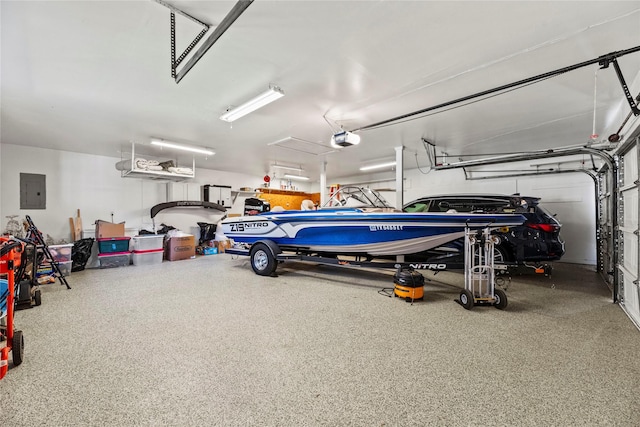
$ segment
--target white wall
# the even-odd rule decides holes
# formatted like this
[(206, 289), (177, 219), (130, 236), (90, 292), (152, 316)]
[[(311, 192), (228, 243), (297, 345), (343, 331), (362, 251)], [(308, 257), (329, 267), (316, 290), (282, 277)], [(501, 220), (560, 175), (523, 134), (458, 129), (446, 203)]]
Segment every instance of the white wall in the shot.
[[(119, 222), (125, 221), (127, 229), (151, 228), (150, 208), (155, 205), (167, 201), (167, 183), (135, 178), (123, 178), (120, 171), (115, 169), (115, 163), (121, 159), (9, 144), (0, 144), (0, 226), (4, 229), (8, 215), (30, 216), (41, 232), (51, 235), (56, 241), (63, 239), (70, 240), (69, 217), (75, 217), (76, 209), (80, 209), (84, 229), (91, 229), (96, 219), (110, 221)], [(46, 174), (46, 210), (20, 210), (20, 173)], [(187, 181), (193, 185), (215, 184), (230, 185), (234, 189), (245, 187), (257, 188), (264, 182), (261, 177), (202, 169), (196, 169), (196, 180)], [(239, 196), (231, 211), (243, 212), (244, 198)]]
[[(405, 170), (404, 193), (404, 203), (429, 195), (456, 193), (489, 193), (508, 194), (519, 193), (526, 196), (540, 197), (542, 205), (562, 223), (561, 236), (565, 241), (566, 252), (562, 260), (564, 262), (596, 265), (595, 214), (595, 192), (593, 180), (583, 173), (538, 176), (534, 178), (530, 177), (478, 180), (466, 180), (462, 169), (431, 171), (426, 174), (421, 173), (418, 169)], [(335, 179), (328, 178), (327, 182), (344, 184), (355, 183), (363, 183), (373, 189), (395, 189), (395, 171), (376, 174), (364, 175)], [(490, 169), (531, 170), (528, 164), (513, 163), (506, 166), (494, 165)], [(390, 204), (395, 205), (395, 190), (381, 192)]]

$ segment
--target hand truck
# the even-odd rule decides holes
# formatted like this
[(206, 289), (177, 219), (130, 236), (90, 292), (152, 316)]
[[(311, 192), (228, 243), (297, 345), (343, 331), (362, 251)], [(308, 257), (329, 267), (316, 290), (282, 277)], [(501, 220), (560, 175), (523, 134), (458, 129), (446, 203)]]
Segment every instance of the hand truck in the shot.
[(497, 237), (492, 235), (489, 226), (482, 229), (472, 229), (468, 227), (465, 230), (465, 289), (461, 291), (459, 302), (465, 309), (470, 310), (474, 305), (492, 305), (499, 309), (504, 309), (507, 305), (506, 293), (501, 289), (495, 286), (494, 246), (497, 242)]

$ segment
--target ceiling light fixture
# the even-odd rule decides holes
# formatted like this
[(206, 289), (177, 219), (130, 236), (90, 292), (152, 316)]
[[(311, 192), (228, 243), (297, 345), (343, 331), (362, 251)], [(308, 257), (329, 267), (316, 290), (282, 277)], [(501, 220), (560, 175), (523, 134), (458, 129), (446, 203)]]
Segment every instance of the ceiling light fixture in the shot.
[(274, 164), (271, 166), (275, 169), (283, 169), (296, 171), (301, 172), (304, 170), (300, 167), (288, 166), (282, 165)]
[(388, 167), (391, 167), (396, 165), (395, 161), (391, 162), (389, 162), (372, 165), (368, 166), (360, 167), (359, 171), (366, 171), (376, 169), (380, 169)]
[(341, 148), (348, 147), (354, 145), (358, 145), (360, 142), (360, 136), (351, 132), (345, 131), (338, 133), (334, 134), (331, 139), (331, 146), (335, 148)]
[(289, 174), (284, 174), (283, 176), (290, 179), (295, 180), (308, 181), (310, 178), (306, 176), (302, 176)]
[(210, 155), (214, 155), (215, 153), (214, 151), (207, 149), (189, 146), (183, 145), (177, 143), (156, 139), (152, 139), (150, 144), (154, 145), (181, 150), (193, 152), (203, 154)]
[(227, 122), (232, 122), (266, 105), (284, 96), (284, 92), (277, 86), (270, 86), (267, 91), (246, 102), (239, 106), (229, 110), (222, 115), (220, 119)]

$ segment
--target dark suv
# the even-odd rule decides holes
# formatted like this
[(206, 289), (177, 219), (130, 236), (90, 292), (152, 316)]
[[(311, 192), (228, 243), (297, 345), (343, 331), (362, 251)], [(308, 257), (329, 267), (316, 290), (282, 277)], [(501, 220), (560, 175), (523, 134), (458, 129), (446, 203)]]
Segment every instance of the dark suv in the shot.
[[(561, 259), (564, 253), (564, 243), (559, 234), (561, 224), (547, 211), (539, 205), (539, 198), (521, 196), (517, 194), (511, 195), (457, 194), (424, 197), (410, 202), (403, 207), (404, 212), (445, 212), (449, 211), (481, 213), (519, 213), (528, 218), (523, 225), (496, 230), (492, 233), (500, 237), (500, 243), (496, 245), (495, 262), (542, 263)], [(460, 258), (463, 253), (464, 245), (464, 240), (460, 239), (436, 250), (429, 254), (431, 258), (444, 259)]]

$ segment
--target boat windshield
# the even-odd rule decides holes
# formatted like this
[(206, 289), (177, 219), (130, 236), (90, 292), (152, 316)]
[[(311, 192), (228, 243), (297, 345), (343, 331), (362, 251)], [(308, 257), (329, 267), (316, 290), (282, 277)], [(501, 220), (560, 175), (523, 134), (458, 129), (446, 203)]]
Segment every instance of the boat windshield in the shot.
[(333, 207), (361, 207), (384, 208), (392, 208), (392, 206), (386, 201), (382, 195), (376, 191), (371, 189), (355, 186), (346, 186), (340, 188), (332, 195), (327, 203), (323, 206), (324, 208)]

